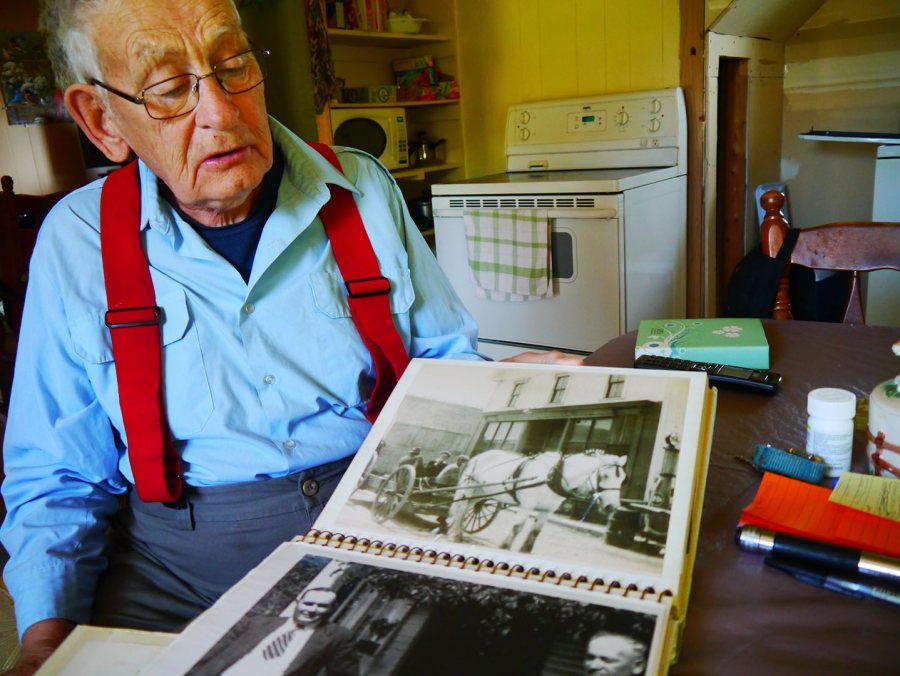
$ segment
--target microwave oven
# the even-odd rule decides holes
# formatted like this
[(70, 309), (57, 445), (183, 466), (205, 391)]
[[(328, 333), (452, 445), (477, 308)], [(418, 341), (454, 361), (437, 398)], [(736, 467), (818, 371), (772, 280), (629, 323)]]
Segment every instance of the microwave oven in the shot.
[(405, 110), (399, 107), (386, 108), (335, 108), (331, 110), (331, 120), (335, 145), (349, 146), (360, 149), (374, 156), (388, 169), (401, 169), (409, 166), (409, 154)]

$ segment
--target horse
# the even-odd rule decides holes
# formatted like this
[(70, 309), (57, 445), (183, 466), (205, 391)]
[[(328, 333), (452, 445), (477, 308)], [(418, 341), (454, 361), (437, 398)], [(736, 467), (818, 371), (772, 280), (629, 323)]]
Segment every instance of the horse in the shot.
[(471, 506), (488, 499), (516, 508), (521, 517), (501, 544), (501, 548), (510, 549), (516, 537), (529, 519), (533, 520), (532, 527), (519, 550), (527, 553), (532, 551), (535, 541), (548, 517), (556, 511), (568, 497), (584, 498), (608, 512), (619, 506), (621, 486), (625, 478), (625, 457), (608, 454), (596, 448), (580, 453), (565, 454), (559, 451), (547, 451), (528, 456), (501, 449), (491, 449), (474, 456), (468, 463), (458, 483), (448, 515), (448, 537), (454, 541), (461, 541), (464, 516)]

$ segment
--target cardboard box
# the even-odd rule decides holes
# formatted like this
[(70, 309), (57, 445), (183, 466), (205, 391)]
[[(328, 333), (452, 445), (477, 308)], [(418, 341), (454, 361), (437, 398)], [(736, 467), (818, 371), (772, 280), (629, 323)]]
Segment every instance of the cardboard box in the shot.
[(636, 357), (644, 354), (762, 369), (769, 368), (769, 348), (760, 319), (715, 318), (711, 319), (676, 319), (642, 320), (639, 324), (635, 350)]
[(420, 70), (434, 67), (434, 58), (430, 55), (425, 55), (414, 57), (395, 60), (391, 64), (393, 71), (397, 72), (401, 71)]
[(427, 68), (398, 71), (394, 71), (395, 84), (400, 87), (415, 85), (420, 85), (425, 86), (438, 84), (439, 80), (439, 75), (437, 70), (431, 66)]
[(345, 103), (380, 103), (393, 102), (397, 101), (397, 87), (392, 85), (379, 85), (375, 86), (353, 87), (343, 89), (343, 99)]

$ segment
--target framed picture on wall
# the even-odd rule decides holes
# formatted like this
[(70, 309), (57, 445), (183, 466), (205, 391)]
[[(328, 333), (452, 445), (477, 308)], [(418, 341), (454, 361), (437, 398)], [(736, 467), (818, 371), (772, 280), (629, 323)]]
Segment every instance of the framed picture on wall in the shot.
[(70, 120), (64, 106), (62, 94), (56, 86), (42, 36), (36, 32), (22, 32), (0, 31), (0, 82), (7, 118), (10, 125), (31, 124)]

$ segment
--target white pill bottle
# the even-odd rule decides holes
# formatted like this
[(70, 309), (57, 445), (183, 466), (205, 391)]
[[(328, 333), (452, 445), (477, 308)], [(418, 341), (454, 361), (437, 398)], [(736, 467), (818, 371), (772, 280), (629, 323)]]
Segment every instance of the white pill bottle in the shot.
[(856, 409), (856, 397), (851, 391), (835, 388), (818, 388), (809, 392), (807, 407), (808, 416), (806, 452), (820, 456), (827, 464), (826, 476), (835, 477), (850, 469), (854, 428), (853, 421)]

